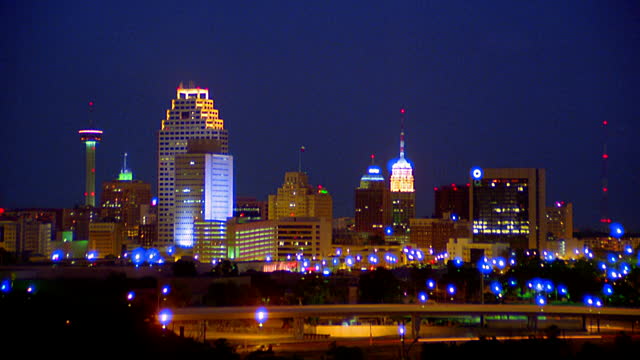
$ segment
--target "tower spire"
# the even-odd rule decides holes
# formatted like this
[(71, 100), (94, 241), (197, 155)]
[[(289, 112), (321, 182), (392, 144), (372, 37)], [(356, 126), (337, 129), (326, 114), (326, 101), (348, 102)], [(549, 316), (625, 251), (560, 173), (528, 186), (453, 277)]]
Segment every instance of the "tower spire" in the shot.
[(404, 158), (405, 150), (405, 144), (404, 135), (405, 137), (404, 130), (404, 119), (405, 109), (401, 108), (400, 112), (401, 116), (400, 118), (401, 122), (400, 142), (400, 158)]
[(603, 131), (603, 143), (602, 166), (602, 180), (601, 191), (602, 195), (601, 202), (601, 217), (600, 222), (605, 225), (605, 229), (611, 221), (608, 212), (608, 179), (607, 170), (608, 160), (609, 156), (607, 150), (607, 132), (608, 120), (602, 121)]

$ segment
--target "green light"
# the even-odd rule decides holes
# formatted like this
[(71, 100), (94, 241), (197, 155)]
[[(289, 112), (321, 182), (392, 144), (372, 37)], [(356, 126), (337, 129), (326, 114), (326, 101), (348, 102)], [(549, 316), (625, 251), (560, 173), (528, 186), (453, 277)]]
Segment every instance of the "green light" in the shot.
[(131, 171), (127, 170), (122, 170), (124, 171), (121, 171), (118, 177), (118, 180), (123, 181), (132, 181), (133, 179), (133, 175)]
[(328, 194), (328, 191), (325, 189), (323, 189), (319, 191), (321, 194)]
[(86, 146), (89, 147), (95, 147), (96, 143), (96, 141), (85, 141)]

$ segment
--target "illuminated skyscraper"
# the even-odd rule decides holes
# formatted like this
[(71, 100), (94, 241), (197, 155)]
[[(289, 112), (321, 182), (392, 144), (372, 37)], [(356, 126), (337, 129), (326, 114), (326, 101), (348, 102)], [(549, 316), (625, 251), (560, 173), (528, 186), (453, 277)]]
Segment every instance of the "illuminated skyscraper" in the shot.
[(187, 153), (187, 142), (191, 139), (205, 139), (216, 140), (219, 146), (218, 154), (228, 154), (228, 132), (224, 127), (224, 121), (219, 118), (218, 110), (214, 108), (214, 101), (209, 96), (209, 90), (195, 87), (184, 88), (181, 84), (177, 89), (176, 98), (172, 100), (170, 109), (166, 110), (166, 117), (162, 122), (158, 135), (158, 246), (173, 245), (175, 241), (174, 234), (174, 218), (176, 206), (176, 191), (175, 182), (176, 176), (175, 155)]
[(389, 189), (382, 173), (382, 169), (373, 163), (374, 157), (372, 154), (372, 164), (368, 167), (367, 172), (361, 178), (359, 187), (355, 191), (355, 230), (358, 232), (364, 232), (382, 235), (385, 227), (391, 224), (391, 217), (390, 194)]
[(86, 152), (85, 188), (84, 196), (85, 198), (85, 205), (95, 207), (96, 202), (95, 199), (95, 174), (96, 170), (95, 163), (95, 156), (96, 146), (102, 139), (103, 131), (95, 128), (93, 125), (91, 114), (93, 111), (94, 102), (89, 102), (89, 110), (90, 114), (89, 121), (89, 128), (80, 130), (78, 132), (80, 136), (80, 140), (85, 144)]
[[(233, 157), (229, 155), (216, 154), (210, 145), (215, 145), (215, 140), (202, 140), (191, 139), (188, 144), (188, 150), (186, 154), (176, 154), (175, 159), (175, 203), (174, 230), (176, 246), (191, 248), (196, 240), (196, 223), (216, 222), (215, 227), (220, 228), (233, 214)], [(219, 236), (224, 239), (224, 232)], [(209, 226), (212, 224), (203, 224)]]
[(307, 173), (301, 172), (286, 172), (284, 184), (278, 189), (277, 194), (268, 195), (268, 220), (277, 220), (286, 217), (318, 217), (332, 221), (332, 198), (328, 191), (320, 185), (316, 187), (309, 185)]
[(409, 229), (409, 219), (415, 218), (415, 195), (413, 169), (411, 162), (405, 158), (404, 119), (405, 109), (401, 109), (400, 157), (389, 162), (391, 174), (390, 181), (391, 201), (393, 230), (395, 235), (404, 235), (408, 233)]
[(545, 178), (545, 170), (536, 168), (503, 168), (501, 169), (484, 169), (484, 175), (473, 179), (470, 190), (470, 218), (472, 222), (473, 241), (489, 243), (508, 243), (512, 249), (519, 250), (535, 249), (544, 250), (546, 246), (547, 229), (545, 198), (546, 183)]

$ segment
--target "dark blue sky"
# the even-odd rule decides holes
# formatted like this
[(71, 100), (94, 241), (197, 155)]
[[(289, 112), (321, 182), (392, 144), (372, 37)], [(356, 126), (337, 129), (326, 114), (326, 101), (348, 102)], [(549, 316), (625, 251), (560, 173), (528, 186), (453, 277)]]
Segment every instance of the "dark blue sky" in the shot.
[(450, 183), (466, 183), (470, 167), (541, 167), (547, 169), (547, 200), (573, 201), (577, 228), (597, 227), (600, 211), (601, 158), (603, 139), (601, 121), (609, 120), (609, 215), (630, 231), (640, 231), (637, 206), (640, 201), (640, 107), (640, 5), (631, 1), (435, 1), (431, 2), (387, 1), (192, 1), (188, 2), (72, 1), (0, 1), (0, 78), (2, 82), (0, 128), (0, 207), (71, 207), (84, 201), (84, 152), (76, 131), (88, 123), (87, 101), (95, 101), (94, 120), (106, 132), (97, 154), (97, 183), (116, 177), (125, 151), (136, 178), (156, 184), (156, 132), (181, 80), (209, 88), (230, 135), (230, 149), (235, 158), (236, 195), (265, 199), (281, 185), (285, 171), (298, 168), (298, 147), (306, 146), (302, 167), (308, 172), (312, 183), (325, 185), (333, 195), (335, 216), (353, 216), (353, 192), (373, 152), (381, 165), (398, 154), (400, 107), (406, 107), (406, 153), (415, 165), (418, 216), (430, 216), (433, 211), (433, 187)]

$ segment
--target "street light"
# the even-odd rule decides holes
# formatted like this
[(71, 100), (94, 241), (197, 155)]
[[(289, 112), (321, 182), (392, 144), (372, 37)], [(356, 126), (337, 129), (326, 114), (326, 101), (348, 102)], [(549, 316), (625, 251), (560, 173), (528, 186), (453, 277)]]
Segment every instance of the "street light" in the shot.
[(163, 329), (166, 329), (166, 326), (171, 322), (172, 318), (172, 314), (170, 310), (169, 309), (165, 309), (161, 311), (160, 310), (158, 317), (158, 319)]
[(255, 314), (255, 318), (258, 323), (260, 328), (262, 328), (268, 317), (268, 313), (266, 309), (267, 308), (261, 307), (257, 309)]
[(477, 267), (480, 273), (481, 281), (480, 292), (480, 296), (481, 304), (484, 304), (484, 276), (492, 272), (492, 265), (489, 261), (487, 257), (483, 257), (477, 264)]
[(452, 300), (453, 302), (456, 291), (456, 288), (454, 284), (449, 284), (447, 287), (447, 291), (448, 293), (451, 297), (451, 302)]
[(421, 304), (425, 304), (427, 301), (428, 297), (426, 293), (424, 292), (419, 292), (418, 295), (418, 299)]

